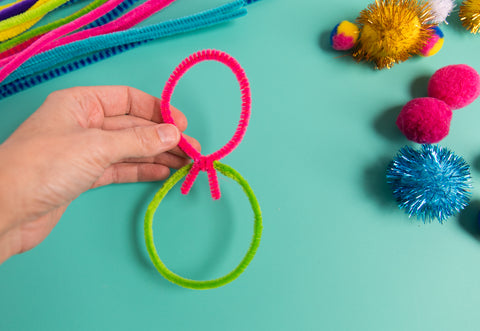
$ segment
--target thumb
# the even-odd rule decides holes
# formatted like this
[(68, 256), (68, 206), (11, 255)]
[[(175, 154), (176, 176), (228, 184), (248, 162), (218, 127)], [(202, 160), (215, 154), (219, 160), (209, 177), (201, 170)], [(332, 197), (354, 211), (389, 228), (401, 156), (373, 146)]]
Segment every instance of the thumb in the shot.
[(132, 158), (151, 157), (172, 149), (178, 144), (181, 135), (177, 127), (171, 124), (161, 124), (157, 125), (141, 127), (136, 127), (120, 130), (104, 131), (106, 139), (103, 139), (103, 144), (102, 149), (107, 159), (111, 163), (115, 163), (127, 158)]

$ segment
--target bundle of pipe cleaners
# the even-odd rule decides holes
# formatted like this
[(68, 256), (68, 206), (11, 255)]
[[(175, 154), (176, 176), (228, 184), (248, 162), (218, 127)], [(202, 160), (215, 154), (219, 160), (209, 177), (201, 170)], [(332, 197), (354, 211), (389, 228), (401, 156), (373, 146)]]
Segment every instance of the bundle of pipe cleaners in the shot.
[(259, 0), (236, 0), (220, 6), (194, 14), (139, 28), (134, 27), (147, 18), (172, 4), (176, 0), (148, 0), (131, 9), (138, 0), (94, 0), (83, 8), (70, 15), (41, 26), (35, 25), (50, 12), (69, 5), (77, 0), (21, 0), (0, 7), (0, 99), (16, 93), (48, 80), (100, 61), (153, 40), (206, 27), (231, 20), (246, 15), (246, 6)]
[[(444, 35), (439, 26), (444, 23), (455, 6), (454, 0), (376, 0), (360, 13), (354, 23), (346, 20), (341, 22), (335, 26), (330, 35), (330, 42), (333, 49), (340, 51), (350, 51), (353, 58), (359, 61), (373, 62), (376, 69), (391, 68), (394, 64), (402, 62), (416, 55), (427, 57), (435, 54), (442, 48), (444, 41)], [(473, 33), (477, 33), (480, 29), (480, 0), (464, 0), (460, 6), (459, 17), (464, 27)]]
[[(205, 50), (190, 55), (177, 66), (166, 83), (162, 94), (160, 107), (162, 117), (166, 123), (175, 124), (170, 114), (170, 100), (175, 87), (182, 76), (195, 65), (203, 61), (214, 60), (226, 65), (232, 71), (239, 83), (242, 102), (240, 120), (237, 128), (233, 136), (227, 144), (214, 153), (204, 156), (193, 147), (183, 136), (178, 145), (185, 153), (193, 159), (193, 163), (181, 168), (168, 179), (156, 194), (148, 207), (145, 217), (144, 227), (146, 244), (151, 260), (161, 275), (171, 282), (184, 287), (194, 289), (209, 289), (222, 286), (236, 279), (246, 268), (253, 258), (260, 243), (262, 231), (262, 216), (258, 202), (248, 183), (239, 173), (229, 166), (218, 161), (233, 151), (242, 140), (249, 122), (251, 106), (251, 98), (249, 82), (242, 67), (234, 58), (223, 52), (215, 50)], [(186, 177), (180, 189), (183, 194), (188, 194), (200, 171), (205, 171), (208, 176), (212, 198), (217, 201), (221, 197), (217, 176), (217, 171), (232, 179), (240, 185), (247, 196), (252, 208), (254, 217), (253, 228), (254, 232), (250, 246), (246, 254), (238, 266), (232, 271), (226, 275), (217, 279), (201, 281), (188, 279), (180, 276), (169, 270), (161, 260), (154, 245), (152, 224), (155, 212), (162, 200), (173, 186), (181, 179)]]
[(471, 180), (470, 168), (463, 158), (456, 155), (448, 149), (434, 144), (446, 137), (449, 132), (450, 124), (452, 117), (452, 111), (468, 106), (480, 95), (480, 77), (476, 70), (469, 66), (461, 64), (447, 66), (438, 70), (433, 74), (428, 83), (428, 97), (417, 98), (410, 101), (403, 107), (398, 116), (396, 123), (401, 132), (410, 140), (422, 144), (420, 151), (408, 146), (401, 149), (390, 164), (387, 171), (387, 181), (391, 187), (395, 198), (400, 208), (406, 211), (409, 216), (414, 216), (424, 221), (430, 221), (436, 219), (441, 223), (451, 216), (455, 215), (467, 206), (470, 200)]

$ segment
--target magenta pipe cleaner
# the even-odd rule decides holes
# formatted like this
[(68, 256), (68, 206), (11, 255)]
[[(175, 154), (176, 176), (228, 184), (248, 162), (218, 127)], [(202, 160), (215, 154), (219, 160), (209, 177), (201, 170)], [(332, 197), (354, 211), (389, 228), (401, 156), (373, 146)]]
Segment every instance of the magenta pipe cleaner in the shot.
[(241, 141), (245, 133), (249, 122), (251, 102), (251, 95), (248, 80), (244, 71), (240, 65), (234, 58), (227, 54), (216, 50), (205, 50), (191, 55), (179, 64), (170, 77), (164, 88), (161, 99), (161, 111), (163, 120), (167, 123), (175, 124), (170, 113), (170, 102), (173, 91), (180, 78), (192, 67), (199, 62), (207, 60), (214, 60), (222, 63), (229, 67), (236, 77), (240, 85), (242, 102), (242, 106), (239, 124), (233, 136), (227, 144), (217, 151), (206, 156), (197, 151), (183, 136), (178, 145), (184, 152), (195, 161), (181, 188), (182, 194), (188, 194), (200, 170), (201, 171), (206, 171), (208, 175), (212, 197), (214, 199), (220, 199), (220, 191), (216, 172), (213, 166), (214, 161), (219, 160), (227, 155), (236, 148)]
[[(120, 4), (124, 0), (111, 0), (87, 14), (65, 25), (42, 36), (26, 49), (19, 53), (13, 56), (0, 61), (0, 66), (4, 65), (0, 72), (0, 83), (9, 75), (30, 58), (43, 51), (49, 46), (50, 42), (82, 27), (101, 17)], [(166, 6), (176, 0), (163, 0), (162, 2)]]
[[(74, 33), (51, 42), (49, 44), (42, 48), (41, 52), (45, 52), (54, 48), (77, 41), (104, 34), (125, 30), (134, 26), (159, 11), (163, 9), (176, 0), (148, 0), (148, 1), (110, 23), (93, 28)], [(13, 59), (17, 55), (14, 54), (1, 60), (0, 61), (0, 66), (4, 65)], [(40, 52), (36, 52), (33, 56)]]

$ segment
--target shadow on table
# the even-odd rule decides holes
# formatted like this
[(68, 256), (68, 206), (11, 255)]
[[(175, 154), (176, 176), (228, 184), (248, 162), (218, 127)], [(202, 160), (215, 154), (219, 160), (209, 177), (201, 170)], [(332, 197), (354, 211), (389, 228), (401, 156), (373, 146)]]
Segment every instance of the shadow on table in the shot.
[[(424, 76), (417, 77), (411, 84), (410, 92), (413, 99), (414, 98), (418, 98), (427, 97), (428, 95), (428, 83), (431, 76), (424, 75)], [(404, 103), (406, 103), (411, 100), (408, 100)]]
[(374, 130), (380, 135), (389, 140), (389, 141), (398, 142), (406, 141), (406, 139), (396, 125), (396, 121), (397, 117), (401, 110), (403, 106), (394, 106), (387, 109), (378, 115), (375, 119), (373, 123)]
[(381, 207), (386, 207), (391, 208), (396, 206), (396, 203), (389, 186), (386, 180), (386, 174), (387, 168), (392, 159), (393, 158), (385, 156), (380, 158), (365, 169), (363, 175), (363, 183), (365, 190), (369, 196), (375, 198)]
[(475, 200), (470, 202), (470, 204), (459, 214), (458, 221), (459, 225), (469, 234), (476, 239), (480, 241), (479, 213), (480, 209), (480, 200)]

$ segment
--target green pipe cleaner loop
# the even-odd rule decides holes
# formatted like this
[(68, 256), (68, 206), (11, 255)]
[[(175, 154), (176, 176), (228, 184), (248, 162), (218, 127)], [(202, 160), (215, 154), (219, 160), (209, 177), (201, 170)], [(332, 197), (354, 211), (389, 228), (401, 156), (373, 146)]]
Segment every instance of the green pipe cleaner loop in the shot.
[(147, 250), (153, 263), (161, 275), (171, 282), (186, 288), (195, 289), (210, 289), (220, 287), (236, 279), (247, 267), (253, 258), (259, 246), (263, 227), (260, 207), (256, 198), (251, 188), (246, 180), (235, 170), (229, 166), (214, 160), (213, 167), (225, 176), (234, 180), (241, 186), (248, 198), (254, 214), (254, 230), (252, 240), (249, 248), (246, 254), (238, 266), (228, 274), (217, 279), (201, 281), (184, 278), (176, 274), (168, 269), (159, 257), (154, 244), (152, 224), (154, 215), (156, 210), (163, 199), (172, 187), (190, 171), (192, 163), (180, 169), (168, 179), (156, 194), (149, 205), (145, 216), (144, 229)]

